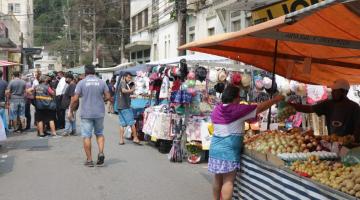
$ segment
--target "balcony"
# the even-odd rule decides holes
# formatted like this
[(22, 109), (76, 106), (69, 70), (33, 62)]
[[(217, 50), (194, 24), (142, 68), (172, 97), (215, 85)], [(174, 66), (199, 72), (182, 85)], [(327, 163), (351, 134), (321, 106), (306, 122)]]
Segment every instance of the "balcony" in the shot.
[(284, 1), (282, 0), (213, 0), (214, 9), (217, 10), (230, 10), (228, 11), (237, 10), (248, 10), (246, 11), (252, 10), (269, 5), (274, 3)]

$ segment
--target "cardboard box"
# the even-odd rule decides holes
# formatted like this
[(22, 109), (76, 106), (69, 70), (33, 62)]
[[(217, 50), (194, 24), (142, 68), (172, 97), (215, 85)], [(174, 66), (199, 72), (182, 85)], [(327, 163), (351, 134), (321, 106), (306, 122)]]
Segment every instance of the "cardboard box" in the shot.
[(277, 156), (270, 153), (267, 153), (266, 158), (267, 156), (267, 161), (273, 165), (277, 167), (281, 167), (285, 166), (285, 162)]

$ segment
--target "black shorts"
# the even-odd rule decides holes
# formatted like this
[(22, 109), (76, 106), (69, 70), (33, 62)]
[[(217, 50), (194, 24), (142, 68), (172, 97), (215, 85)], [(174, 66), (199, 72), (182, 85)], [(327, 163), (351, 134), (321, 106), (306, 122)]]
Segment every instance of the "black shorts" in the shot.
[(56, 119), (56, 111), (52, 110), (44, 109), (42, 110), (38, 110), (37, 108), (35, 115), (35, 121), (37, 122), (41, 121), (45, 123), (51, 121), (55, 121)]

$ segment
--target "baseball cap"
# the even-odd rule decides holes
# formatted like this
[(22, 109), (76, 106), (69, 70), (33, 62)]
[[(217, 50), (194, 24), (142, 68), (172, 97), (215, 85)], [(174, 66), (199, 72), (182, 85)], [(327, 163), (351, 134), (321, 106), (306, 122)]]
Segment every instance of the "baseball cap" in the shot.
[(334, 90), (339, 89), (349, 90), (350, 89), (350, 85), (348, 81), (344, 79), (339, 79), (335, 80), (333, 84), (329, 87)]

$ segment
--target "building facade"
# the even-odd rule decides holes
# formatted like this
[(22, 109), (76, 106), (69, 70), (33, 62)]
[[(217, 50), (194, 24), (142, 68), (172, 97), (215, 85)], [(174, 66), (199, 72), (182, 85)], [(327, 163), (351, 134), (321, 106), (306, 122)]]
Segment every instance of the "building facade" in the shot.
[(0, 3), (0, 12), (1, 12), (5, 15), (13, 15), (17, 20), (19, 22), (20, 28), (21, 33), (23, 33), (23, 47), (32, 47), (33, 45), (34, 38), (33, 31), (33, 0), (1, 0)]
[(33, 70), (35, 70), (39, 69), (43, 72), (46, 73), (50, 71), (62, 71), (62, 61), (60, 56), (56, 56), (51, 54), (42, 47), (41, 46), (42, 51), (39, 57), (41, 59), (37, 59), (34, 61), (34, 65)]
[(130, 53), (130, 62), (145, 63), (162, 59), (174, 57), (178, 56), (177, 46), (178, 48), (178, 26), (177, 21), (174, 17), (173, 13), (175, 12), (175, 3), (167, 0), (131, 0), (131, 13), (130, 11), (131, 20), (130, 43), (126, 45), (126, 50)]

